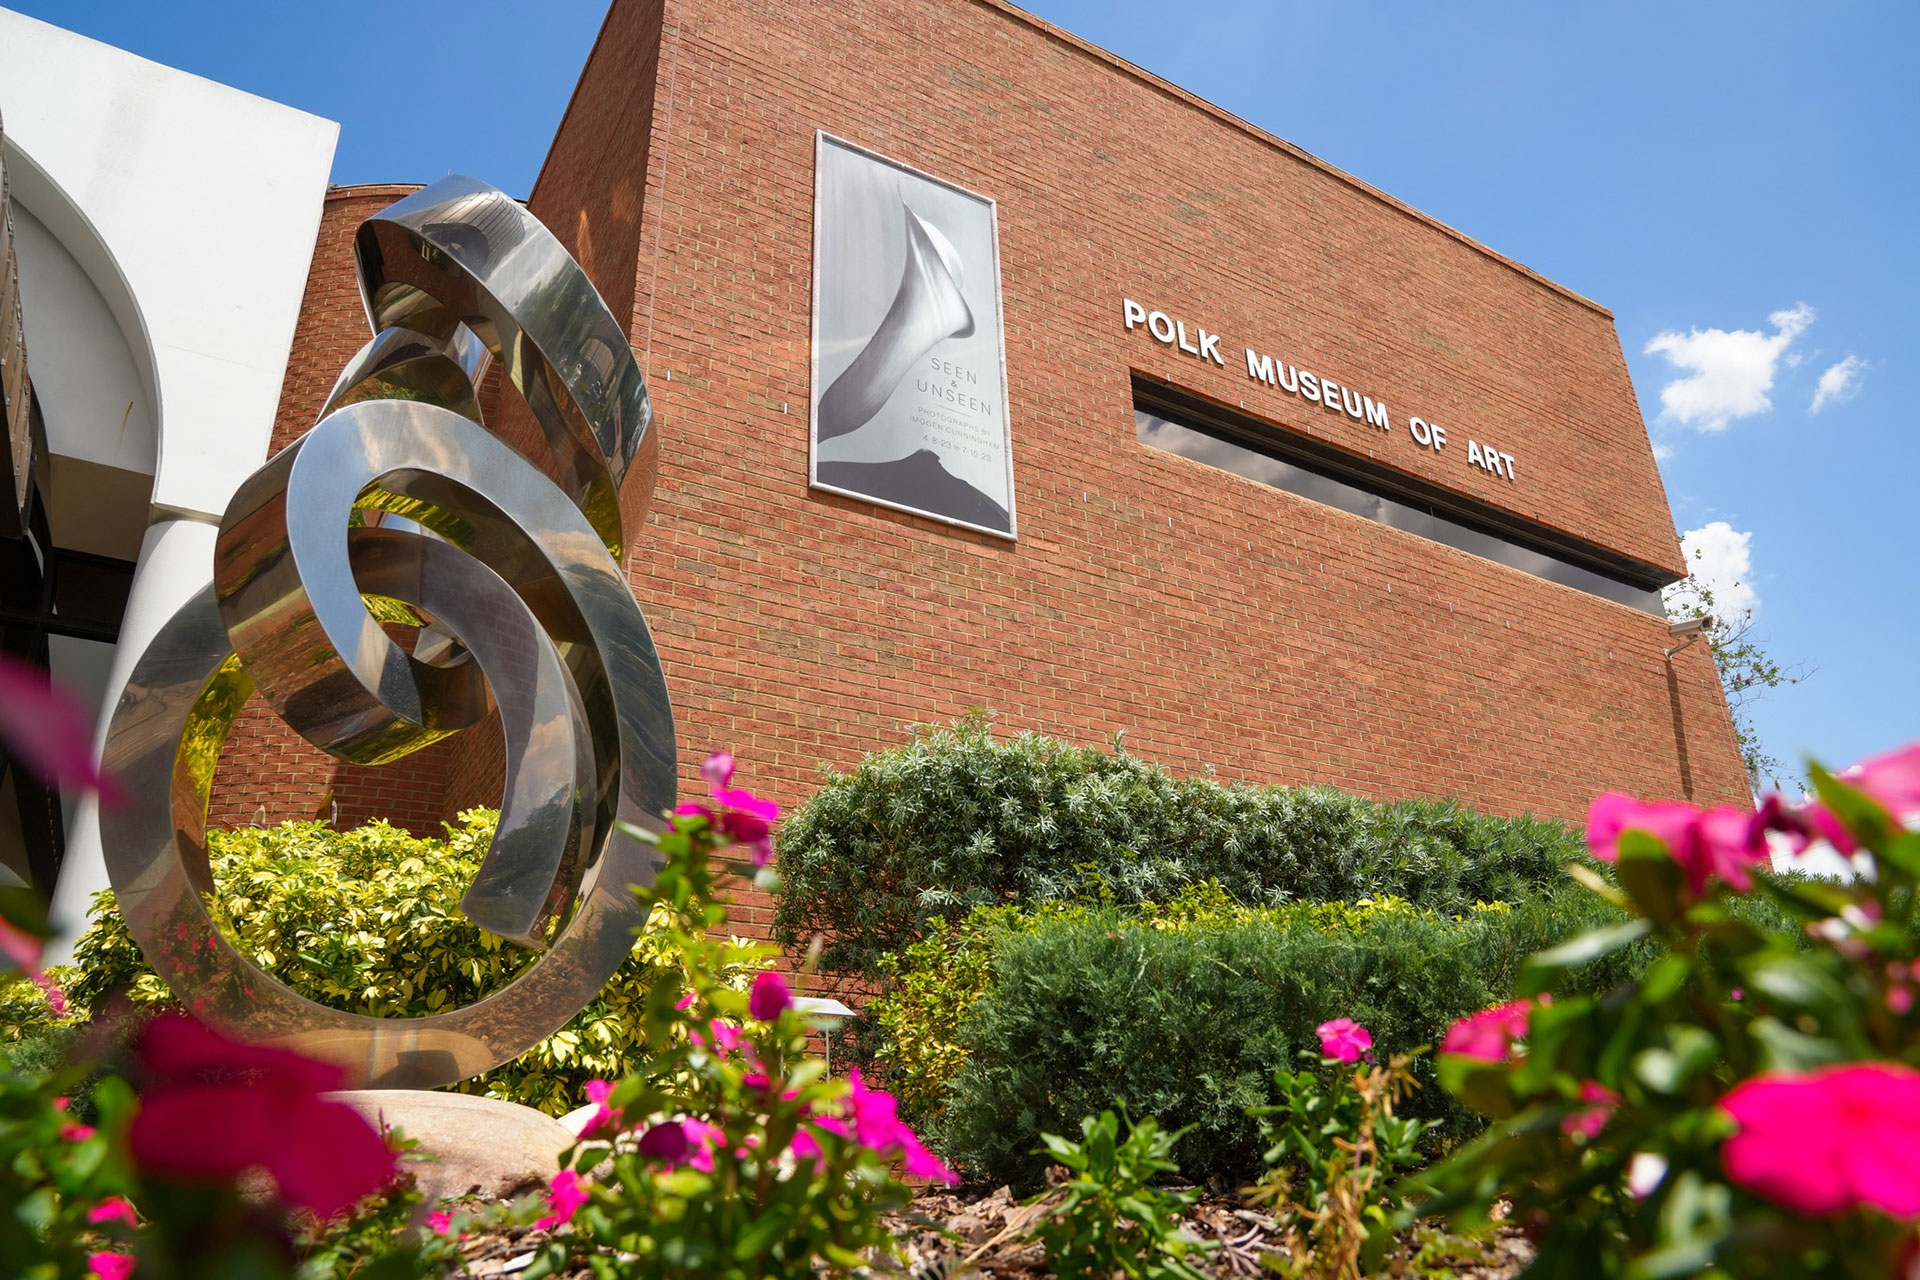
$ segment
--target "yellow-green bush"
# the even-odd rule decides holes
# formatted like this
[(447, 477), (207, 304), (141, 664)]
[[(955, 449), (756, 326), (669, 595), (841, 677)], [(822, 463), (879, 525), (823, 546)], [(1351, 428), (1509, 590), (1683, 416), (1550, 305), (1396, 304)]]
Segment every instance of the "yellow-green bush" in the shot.
[(1164, 904), (1115, 905), (1112, 893), (1096, 892), (1094, 901), (1045, 901), (1028, 906), (980, 907), (954, 923), (935, 916), (921, 940), (881, 959), (883, 990), (865, 1005), (865, 1047), (874, 1066), (900, 1101), (902, 1114), (917, 1126), (935, 1127), (946, 1105), (948, 1087), (968, 1059), (962, 1023), (993, 982), (995, 957), (1010, 938), (1103, 919), (1160, 933), (1178, 934), (1254, 926), (1342, 935), (1364, 934), (1375, 920), (1391, 919), (1441, 924), (1502, 918), (1513, 912), (1506, 903), (1475, 903), (1470, 910), (1447, 918), (1397, 897), (1364, 898), (1356, 902), (1295, 903), (1276, 907), (1251, 907), (1237, 902), (1215, 881), (1188, 886)]
[[(466, 920), (458, 907), (491, 838), (497, 813), (477, 808), (461, 814), (444, 839), (419, 839), (380, 820), (342, 833), (316, 821), (209, 832), (209, 860), (220, 892), (210, 905), (220, 928), (236, 947), (293, 989), (329, 1007), (376, 1016), (418, 1016), (470, 1003), (503, 986), (534, 960), (534, 953), (503, 941)], [(633, 1069), (641, 1054), (639, 1009), (657, 974), (676, 963), (647, 929), (610, 983), (561, 1030), (506, 1066), (454, 1086), (462, 1091), (517, 1101), (557, 1115), (581, 1105), (587, 1080), (617, 1077)], [(137, 1006), (162, 1006), (172, 1002), (164, 982), (148, 967), (108, 892), (96, 897), (90, 927), (76, 946), (76, 968), (58, 974), (77, 1008), (88, 1009), (116, 990), (125, 990)], [(743, 987), (752, 972), (736, 950), (734, 976)], [(20, 1009), (22, 1019), (46, 1014)]]

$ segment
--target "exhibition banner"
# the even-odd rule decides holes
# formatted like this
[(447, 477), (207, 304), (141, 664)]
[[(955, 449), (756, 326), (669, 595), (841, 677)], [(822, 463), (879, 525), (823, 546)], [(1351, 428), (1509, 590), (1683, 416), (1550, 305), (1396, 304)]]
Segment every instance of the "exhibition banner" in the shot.
[(814, 487), (1008, 538), (1016, 536), (995, 202), (823, 133), (818, 137), (815, 212), (810, 480)]

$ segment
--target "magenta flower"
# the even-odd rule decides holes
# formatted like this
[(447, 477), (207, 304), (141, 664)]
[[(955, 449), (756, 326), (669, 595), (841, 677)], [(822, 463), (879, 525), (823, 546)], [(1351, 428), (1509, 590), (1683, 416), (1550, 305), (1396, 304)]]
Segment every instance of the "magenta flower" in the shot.
[(534, 1223), (535, 1230), (552, 1230), (570, 1221), (579, 1208), (588, 1202), (589, 1196), (577, 1174), (571, 1170), (562, 1170), (553, 1177), (546, 1197), (549, 1213)]
[(111, 1221), (119, 1221), (130, 1227), (138, 1227), (137, 1215), (131, 1203), (123, 1197), (115, 1196), (103, 1201), (88, 1211), (87, 1219), (90, 1224), (97, 1225)]
[(615, 1086), (611, 1082), (599, 1079), (587, 1081), (585, 1091), (588, 1101), (596, 1106), (596, 1110), (580, 1131), (581, 1137), (603, 1133), (618, 1133), (621, 1127), (621, 1115), (607, 1104)]
[(1870, 758), (1836, 775), (1838, 779), (1868, 794), (1899, 821), (1920, 813), (1920, 743), (1914, 743), (1898, 750)]
[(715, 751), (702, 763), (701, 772), (711, 791), (719, 791), (730, 787), (736, 764), (735, 759), (730, 753), (723, 751)]
[(39, 967), (44, 947), (41, 939), (0, 917), (0, 960), (5, 962), (0, 971), (17, 970), (42, 990), (51, 1011), (57, 1016), (64, 1016), (69, 1010), (68, 1000), (57, 984)]
[(451, 1226), (452, 1214), (446, 1211), (434, 1211), (427, 1214), (426, 1223), (437, 1235), (446, 1236), (451, 1235)]
[(859, 1071), (856, 1067), (848, 1073), (851, 1090), (847, 1105), (855, 1140), (884, 1158), (900, 1158), (906, 1174), (954, 1184), (959, 1182), (957, 1175), (924, 1146), (908, 1126), (898, 1118), (896, 1101), (890, 1093), (866, 1087)]
[(1347, 1063), (1355, 1062), (1364, 1054), (1371, 1050), (1373, 1041), (1369, 1031), (1349, 1018), (1344, 1017), (1321, 1024), (1316, 1030), (1324, 1057)]
[(1673, 803), (1644, 804), (1625, 794), (1610, 792), (1598, 797), (1590, 808), (1587, 835), (1594, 856), (1606, 862), (1617, 862), (1620, 838), (1630, 830), (1658, 839), (1683, 870), (1692, 894), (1701, 895), (1710, 879), (1717, 877), (1740, 893), (1753, 888), (1749, 867), (1769, 861), (1763, 829), (1753, 814), (1728, 805), (1705, 812), (1692, 805)]
[[(1516, 1000), (1458, 1019), (1449, 1029), (1441, 1044), (1441, 1051), (1489, 1062), (1497, 1062), (1509, 1058), (1514, 1041), (1525, 1038), (1534, 1001)], [(1543, 995), (1537, 1001), (1543, 1005), (1551, 1003), (1549, 996)]]
[(88, 1267), (91, 1274), (101, 1280), (124, 1280), (133, 1275), (137, 1260), (129, 1255), (107, 1252), (95, 1252), (89, 1256)]
[(232, 1042), (190, 1018), (174, 1014), (154, 1020), (141, 1037), (142, 1103), (129, 1132), (130, 1153), (144, 1172), (170, 1179), (231, 1185), (245, 1169), (265, 1167), (287, 1200), (329, 1218), (386, 1185), (395, 1174), (395, 1160), (381, 1136), (352, 1107), (320, 1096), (342, 1086), (341, 1070), (284, 1050)]
[[(1920, 816), (1920, 742), (1898, 750), (1871, 758), (1836, 774), (1836, 778), (1871, 797), (1898, 823), (1906, 823)], [(1816, 839), (1825, 839), (1844, 855), (1851, 855), (1859, 847), (1849, 831), (1826, 806), (1816, 801), (1795, 808), (1775, 793), (1767, 797), (1755, 822), (1760, 829), (1781, 831), (1792, 837), (1796, 853), (1803, 850)]]
[(771, 1022), (793, 1006), (793, 999), (789, 988), (783, 977), (775, 971), (766, 970), (757, 974), (751, 986), (748, 1011), (756, 1021)]
[(1561, 1130), (1571, 1136), (1576, 1134), (1590, 1140), (1602, 1130), (1621, 1100), (1618, 1094), (1595, 1081), (1590, 1080), (1581, 1084), (1580, 1101), (1591, 1104), (1571, 1113), (1561, 1121)]
[[(59, 1135), (62, 1140), (73, 1142), (83, 1142), (93, 1137), (96, 1131), (93, 1127), (79, 1123), (69, 1118), (63, 1117)], [(64, 1096), (53, 1099), (54, 1108), (63, 1112), (67, 1110), (70, 1100)]]
[(679, 1122), (693, 1153), (685, 1160), (689, 1166), (701, 1172), (711, 1173), (715, 1170), (714, 1152), (725, 1135), (718, 1125), (695, 1119), (689, 1119)]
[(42, 940), (0, 917), (0, 958), (4, 958), (12, 968), (24, 974), (33, 975), (39, 973), (43, 949)]
[(1723, 1145), (1723, 1162), (1731, 1182), (1802, 1215), (1825, 1216), (1868, 1205), (1901, 1219), (1920, 1217), (1920, 1072), (1896, 1063), (1872, 1062), (1829, 1067), (1803, 1076), (1765, 1075), (1742, 1081), (1719, 1104), (1739, 1123), (1739, 1131)]
[(103, 803), (119, 804), (122, 793), (95, 763), (92, 747), (94, 718), (83, 702), (68, 691), (53, 684), (49, 671), (35, 664), (0, 653), (0, 748), (19, 762), (26, 771), (45, 783), (99, 790)]
[(689, 1031), (689, 1037), (696, 1046), (709, 1049), (721, 1057), (734, 1052), (742, 1043), (744, 1038), (740, 1028), (726, 1021), (716, 1019), (709, 1024), (708, 1034), (694, 1028)]
[(675, 809), (678, 816), (704, 816), (713, 829), (725, 835), (733, 842), (751, 847), (755, 867), (765, 867), (772, 859), (771, 824), (778, 819), (780, 811), (777, 803), (757, 797), (750, 791), (730, 787), (735, 767), (733, 756), (724, 752), (714, 752), (702, 766), (702, 776), (709, 783), (713, 808), (693, 803), (683, 803)]
[(669, 1120), (650, 1126), (638, 1139), (638, 1150), (646, 1158), (659, 1161), (670, 1168), (677, 1167), (688, 1159), (692, 1144), (682, 1122)]

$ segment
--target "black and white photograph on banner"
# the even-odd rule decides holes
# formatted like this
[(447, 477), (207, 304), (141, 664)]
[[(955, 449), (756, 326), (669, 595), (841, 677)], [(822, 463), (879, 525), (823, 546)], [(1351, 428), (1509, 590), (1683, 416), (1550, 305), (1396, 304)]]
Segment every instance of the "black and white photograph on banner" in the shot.
[(815, 210), (811, 478), (812, 486), (1011, 539), (1015, 526), (995, 202), (822, 133), (818, 139)]

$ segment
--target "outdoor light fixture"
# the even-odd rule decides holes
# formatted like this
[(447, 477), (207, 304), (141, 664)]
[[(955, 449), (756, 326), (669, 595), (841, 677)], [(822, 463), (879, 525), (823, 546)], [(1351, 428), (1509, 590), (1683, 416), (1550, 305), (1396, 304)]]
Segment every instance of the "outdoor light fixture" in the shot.
[(1706, 616), (1696, 616), (1671, 621), (1668, 627), (1670, 638), (1686, 637), (1681, 643), (1666, 650), (1664, 655), (1669, 661), (1677, 653), (1697, 641), (1704, 631), (1707, 621)]
[(824, 1042), (824, 1056), (828, 1074), (831, 1075), (831, 1036), (834, 1028), (854, 1015), (855, 1011), (841, 1001), (829, 998), (799, 996), (793, 1000), (794, 1008), (819, 1020)]

